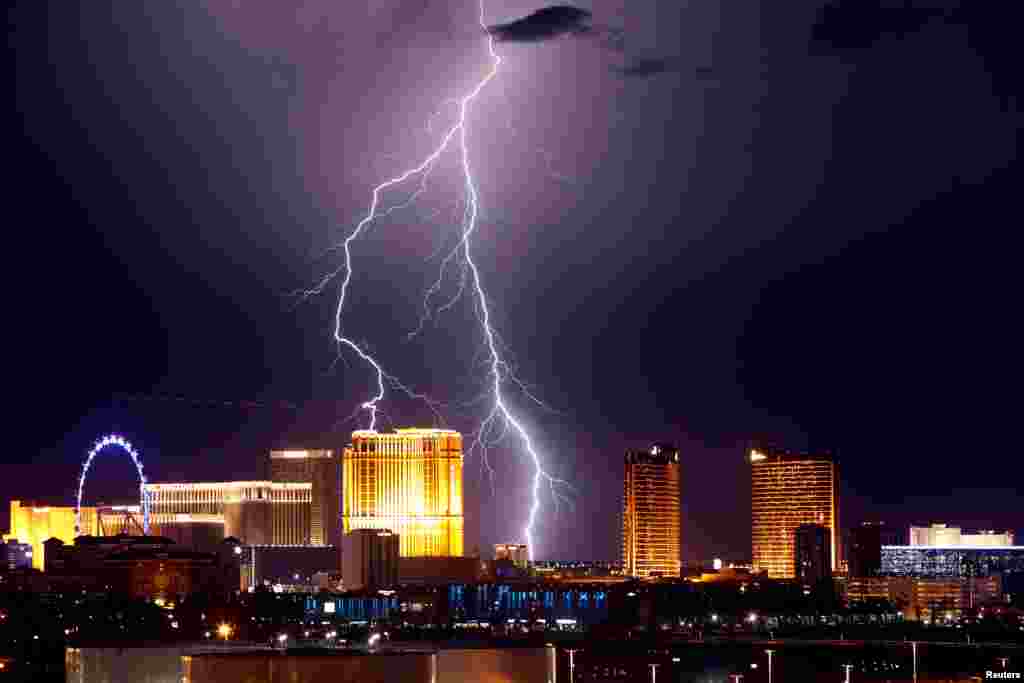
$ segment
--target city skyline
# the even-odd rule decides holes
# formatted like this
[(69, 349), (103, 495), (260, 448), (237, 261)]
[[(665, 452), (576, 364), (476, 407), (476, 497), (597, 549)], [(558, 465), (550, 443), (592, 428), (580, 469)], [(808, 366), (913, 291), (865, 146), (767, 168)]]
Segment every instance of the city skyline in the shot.
[[(193, 483), (183, 482), (147, 481), (144, 488), (150, 496), (151, 522), (157, 533), (175, 538), (184, 533), (179, 542), (190, 544), (207, 535), (205, 531), (194, 537), (191, 531), (172, 531), (180, 527), (184, 530), (194, 526), (202, 527), (213, 523), (220, 524), (224, 529), (218, 538), (228, 535), (249, 536), (240, 529), (260, 527), (256, 537), (247, 541), (254, 544), (319, 545), (313, 538), (317, 530), (325, 527), (323, 519), (315, 519), (309, 490), (324, 486), (323, 482), (314, 485), (301, 468), (288, 471), (287, 465), (294, 460), (308, 460), (310, 456), (334, 463), (339, 476), (354, 465), (355, 461), (335, 460), (331, 450), (293, 447), (286, 449), (270, 449), (256, 457), (263, 462), (262, 471), (274, 474), (276, 481), (245, 481)], [(832, 571), (841, 571), (852, 550), (843, 547), (862, 526), (872, 527), (882, 523), (882, 536), (887, 539), (903, 538), (905, 543), (935, 548), (964, 546), (968, 548), (1012, 546), (1017, 531), (1010, 527), (1001, 527), (990, 520), (965, 524), (937, 513), (927, 516), (909, 512), (911, 521), (905, 524), (877, 518), (838, 522), (835, 529), (825, 523)], [(798, 479), (805, 474), (811, 477), (808, 484), (820, 478), (816, 463), (820, 461), (829, 465), (828, 509), (824, 517), (816, 512), (800, 515), (799, 511), (789, 510), (795, 521), (784, 528), (796, 532), (798, 524), (821, 524), (832, 518), (843, 520), (837, 512), (843, 500), (837, 495), (842, 482), (834, 455), (808, 454), (773, 448), (748, 450), (742, 458), (747, 467), (777, 460), (779, 465), (806, 460), (810, 469), (787, 471), (788, 486), (799, 488), (805, 485)], [(129, 493), (115, 498), (121, 504), (112, 506), (110, 501), (83, 502), (85, 533), (95, 533), (103, 524), (97, 511), (110, 517), (105, 523), (112, 528), (120, 528), (122, 510), (132, 512), (135, 525), (141, 523), (141, 508)], [(683, 465), (676, 472), (685, 472), (685, 459), (681, 459), (674, 445), (658, 442), (644, 449), (626, 451), (626, 476), (621, 480), (625, 490), (620, 500), (629, 510), (630, 470), (629, 462), (667, 458), (676, 466)], [(355, 430), (344, 452), (351, 455), (352, 444), (369, 439), (382, 441), (432, 439), (459, 434), (451, 430), (427, 428), (399, 428), (391, 435), (374, 431)], [(732, 548), (724, 552), (709, 554), (689, 552), (684, 538), (678, 545), (682, 564), (693, 567), (708, 563), (713, 555), (728, 562), (751, 562), (757, 570), (759, 565), (756, 542), (752, 541), (749, 552)], [(45, 496), (12, 500), (10, 510), (18, 503), (21, 514), (32, 516), (33, 505), (52, 506), (63, 511), (69, 521), (58, 522), (69, 530), (74, 521), (74, 505), (63, 505), (57, 496)], [(246, 501), (293, 502), (306, 506), (300, 509), (288, 504), (271, 514), (262, 525), (243, 509)], [(487, 554), (479, 544), (463, 538), (463, 528), (472, 525), (476, 515), (471, 512), (466, 516), (459, 515), (459, 554)], [(760, 568), (776, 567), (774, 577), (784, 577), (792, 573), (793, 557), (793, 534), (782, 530), (788, 538), (788, 554), (775, 564), (760, 562)], [(345, 486), (343, 479), (338, 482), (338, 497), (334, 504), (339, 511), (337, 525), (340, 533), (345, 524), (345, 491), (359, 489)], [(356, 528), (389, 528), (403, 524), (400, 517), (390, 515)], [(621, 542), (610, 557), (595, 558), (600, 561), (623, 561), (624, 546)], [(577, 556), (546, 556), (533, 559), (558, 561), (591, 560)], [(748, 538), (758, 539), (757, 509), (754, 505), (754, 522), (747, 530)], [(46, 538), (34, 532), (26, 540), (39, 545)], [(626, 513), (620, 507), (617, 523), (622, 525)], [(288, 474), (298, 475), (302, 483), (288, 481)], [(685, 500), (679, 499), (680, 516), (687, 507)], [(620, 527), (614, 530), (625, 540), (628, 534)], [(384, 497), (399, 500), (397, 489)], [(461, 473), (457, 484), (460, 491), (458, 503), (461, 512)], [(37, 526), (23, 521), (20, 525), (25, 529)], [(286, 507), (290, 510), (288, 518), (280, 517)], [(700, 514), (690, 522), (700, 526)], [(408, 445), (398, 450), (413, 453)], [(36, 507), (35, 511), (47, 512), (47, 507)], [(234, 512), (229, 512), (232, 502), (238, 509)], [(518, 546), (527, 558), (525, 545)], [(271, 468), (276, 458), (279, 462), (276, 469)], [(41, 529), (55, 523), (48, 520)], [(495, 548), (503, 548), (506, 544), (496, 543)], [(239, 529), (232, 534), (227, 527)], [(792, 494), (785, 494), (783, 498), (792, 499)], [(777, 497), (783, 493), (777, 491), (771, 495)], [(37, 561), (41, 562), (41, 553), (37, 553)], [(71, 538), (68, 531), (62, 537)], [(394, 481), (400, 484), (401, 476)]]
[[(661, 1), (593, 9), (596, 24), (630, 27), (625, 54), (573, 39), (497, 47), (509, 68), (478, 99), (469, 135), (481, 202), (479, 266), (491, 293), (496, 325), (525, 385), (550, 411), (519, 395), (531, 432), (559, 475), (586, 475), (573, 507), (543, 505), (536, 553), (614, 558), (614, 540), (578, 520), (613, 520), (617, 515), (620, 453), (660, 439), (678, 444), (688, 463), (683, 489), (685, 553), (715, 557), (745, 547), (749, 514), (741, 457), (749, 441), (765, 439), (796, 449), (835, 449), (844, 460), (843, 517), (908, 523), (950, 518), (972, 528), (1023, 526), (1011, 507), (1021, 475), (1006, 393), (1014, 336), (1000, 331), (1015, 303), (1009, 251), (997, 248), (1019, 184), (1017, 106), (998, 9), (964, 7), (934, 15), (916, 7), (885, 14), (806, 6), (722, 11)], [(341, 447), (373, 376), (330, 343), (334, 296), (300, 302), (292, 295), (337, 262), (331, 249), (366, 210), (371, 188), (421, 157), (451, 118), (445, 100), (465, 94), (487, 62), (473, 3), (442, 3), (413, 11), (400, 2), (373, 16), (360, 7), (337, 4), (301, 17), (275, 6), (217, 9), (206, 5), (76, 8), (56, 22), (45, 4), (18, 2), (12, 10), (16, 70), (11, 149), (14, 252), (22, 255), (7, 272), (11, 297), (12, 404), (0, 499), (47, 495), (32, 479), (41, 464), (56, 482), (74, 482), (84, 444), (114, 428), (147, 452), (157, 481), (258, 481), (264, 476), (248, 457), (269, 447)], [(447, 310), (408, 342), (447, 244), (437, 244), (460, 193), (458, 163), (448, 163), (433, 176), (421, 203), (392, 212), (357, 244), (359, 266), (348, 326), (410, 387), (452, 403), (448, 427), (472, 435), (481, 415), (466, 415), (481, 390), (474, 311)], [(465, 533), (485, 547), (520, 537), (531, 486), (520, 449), (498, 445), (493, 451), (502, 506), (467, 452), (466, 502), (481, 515)], [(130, 487), (129, 471), (101, 458), (88, 496), (109, 500)], [(381, 415), (399, 424), (434, 424), (428, 406), (396, 397)], [(485, 7), (495, 23), (526, 13), (498, 0)], [(653, 59), (663, 71), (631, 68), (633, 58)], [(979, 453), (987, 467), (952, 469)]]

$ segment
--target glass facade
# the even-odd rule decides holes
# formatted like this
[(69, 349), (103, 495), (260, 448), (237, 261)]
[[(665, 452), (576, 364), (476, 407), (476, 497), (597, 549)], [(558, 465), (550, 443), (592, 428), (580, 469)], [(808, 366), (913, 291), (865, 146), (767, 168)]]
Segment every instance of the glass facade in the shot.
[(838, 567), (838, 476), (838, 465), (831, 456), (752, 450), (750, 456), (752, 487), (752, 557), (754, 569), (767, 572), (769, 578), (792, 579), (795, 574), (795, 533), (798, 527), (806, 524), (819, 525), (828, 529), (830, 562), (832, 568)]
[(657, 444), (646, 451), (631, 451), (626, 453), (623, 503), (622, 556), (625, 575), (644, 578), (655, 576), (679, 577), (681, 570), (681, 540), (680, 469), (678, 452), (673, 446)]
[(881, 573), (885, 575), (939, 577), (979, 577), (1005, 573), (1024, 572), (1024, 546), (984, 547), (977, 548), (963, 547), (881, 546)]
[(363, 429), (352, 434), (352, 445), (345, 449), (343, 463), (343, 485), (344, 489), (342, 523), (344, 534), (356, 529), (389, 529), (399, 535), (400, 553), (402, 557), (442, 556), (463, 556), (462, 437), (457, 431), (436, 429), (399, 429), (389, 435)]

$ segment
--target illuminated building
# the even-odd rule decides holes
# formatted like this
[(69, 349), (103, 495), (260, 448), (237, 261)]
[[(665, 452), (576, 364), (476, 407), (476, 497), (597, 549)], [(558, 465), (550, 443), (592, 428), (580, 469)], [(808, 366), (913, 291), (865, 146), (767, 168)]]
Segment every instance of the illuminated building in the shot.
[(999, 600), (1003, 593), (1001, 576), (952, 578), (945, 577), (875, 576), (863, 577), (851, 577), (846, 583), (845, 594), (848, 605), (884, 601), (889, 601), (909, 621), (942, 621), (958, 619), (966, 610), (972, 610), (986, 603)]
[(346, 590), (360, 590), (366, 588), (388, 588), (398, 584), (399, 566), (399, 537), (389, 530), (357, 529), (343, 535), (342, 544), (342, 578)]
[(825, 526), (814, 524), (805, 524), (796, 528), (794, 543), (794, 575), (797, 580), (801, 581), (806, 585), (813, 585), (824, 579), (830, 579), (832, 574), (830, 545), (829, 541), (830, 531)]
[(459, 556), (463, 555), (462, 438), (458, 432), (438, 429), (400, 429), (388, 435), (367, 429), (353, 432), (351, 445), (345, 449), (343, 463), (343, 532), (347, 534), (356, 529), (389, 529), (399, 535), (401, 557), (438, 556)]
[(600, 582), (615, 583), (627, 580), (621, 564), (616, 562), (598, 561), (533, 561), (529, 563), (530, 574), (537, 579), (545, 581), (570, 582)]
[(12, 539), (0, 545), (0, 572), (5, 571), (15, 571), (21, 569), (28, 569), (32, 567), (33, 554), (33, 550), (31, 545), (27, 543), (21, 543)]
[[(43, 543), (50, 538), (56, 538), (66, 543), (72, 543), (75, 538), (75, 510), (73, 506), (67, 507), (22, 505), (22, 501), (12, 500), (10, 504), (10, 532), (3, 537), (5, 541), (15, 540), (32, 546), (32, 567), (41, 570), (45, 567), (45, 552)], [(97, 511), (95, 507), (81, 507), (82, 533), (93, 535), (97, 533)]]
[(955, 547), (961, 546), (982, 547), (1009, 547), (1014, 545), (1014, 535), (1010, 532), (981, 531), (975, 534), (963, 534), (960, 527), (950, 527), (945, 524), (934, 524), (929, 527), (910, 527), (910, 546)]
[(495, 544), (494, 549), (494, 560), (509, 560), (516, 566), (524, 569), (529, 561), (528, 549), (526, 544), (512, 544), (506, 543), (504, 544)]
[(223, 526), (223, 538), (234, 537), (249, 545), (311, 545), (311, 483), (256, 482), (184, 483), (149, 483), (145, 485), (146, 494), (150, 497), (150, 516), (152, 525), (171, 536), (175, 536), (174, 528), (199, 524)]
[(755, 570), (766, 571), (770, 578), (794, 579), (795, 555), (795, 533), (798, 526), (805, 524), (816, 524), (829, 529), (830, 567), (836, 567), (839, 554), (837, 530), (839, 522), (838, 487), (838, 465), (831, 456), (792, 453), (780, 451), (763, 451), (754, 449), (750, 454), (752, 485), (752, 558)]
[(312, 485), (310, 503), (310, 544), (340, 546), (339, 523), (340, 489), (338, 460), (333, 450), (274, 450), (269, 453), (269, 481), (277, 483), (308, 483)]
[(951, 577), (987, 576), (998, 574), (1011, 574), (1024, 575), (1024, 546), (1006, 546), (1000, 547), (959, 545), (955, 546), (881, 546), (881, 574), (900, 576)]
[(656, 444), (646, 451), (628, 451), (625, 456), (625, 468), (623, 514), (623, 566), (626, 575), (645, 578), (659, 576), (679, 578), (681, 571), (681, 544), (680, 469), (678, 451), (671, 445)]

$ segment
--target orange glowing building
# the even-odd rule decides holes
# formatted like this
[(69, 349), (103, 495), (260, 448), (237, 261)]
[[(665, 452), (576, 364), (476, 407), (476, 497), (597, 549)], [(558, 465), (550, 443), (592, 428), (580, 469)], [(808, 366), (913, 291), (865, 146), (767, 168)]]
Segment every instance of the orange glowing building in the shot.
[(385, 434), (370, 430), (353, 431), (351, 445), (345, 448), (343, 462), (343, 505), (342, 520), (343, 534), (358, 529), (391, 530), (399, 535), (399, 554), (404, 557), (445, 556), (463, 556), (464, 526), (462, 489), (462, 436), (453, 430), (409, 428)]
[[(13, 499), (10, 503), (10, 532), (2, 537), (5, 541), (14, 539), (32, 546), (33, 559), (33, 568), (43, 570), (45, 563), (43, 542), (51, 538), (56, 538), (65, 543), (73, 543), (76, 537), (75, 530), (75, 506), (41, 506), (23, 503)], [(82, 506), (81, 511), (82, 534), (97, 535), (97, 508)]]
[(795, 536), (797, 528), (803, 525), (818, 525), (826, 527), (829, 539), (831, 569), (838, 567), (839, 547), (839, 535), (838, 466), (833, 457), (827, 454), (808, 454), (754, 449), (749, 454), (752, 482), (752, 558), (754, 569), (767, 572), (769, 578), (792, 579), (795, 575)]
[(626, 452), (623, 507), (623, 570), (626, 575), (643, 578), (658, 577), (681, 577), (681, 528), (680, 469), (678, 452), (673, 446), (657, 444), (645, 451)]

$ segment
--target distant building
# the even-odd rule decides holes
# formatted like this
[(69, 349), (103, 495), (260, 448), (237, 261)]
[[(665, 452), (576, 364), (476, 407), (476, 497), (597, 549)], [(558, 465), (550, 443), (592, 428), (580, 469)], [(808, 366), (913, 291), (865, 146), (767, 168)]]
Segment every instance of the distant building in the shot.
[(399, 557), (399, 584), (411, 585), (443, 586), (449, 584), (459, 584), (474, 583), (480, 580), (485, 570), (484, 563), (477, 558), (469, 557), (437, 557), (420, 556), (416, 557)]
[(343, 535), (342, 546), (342, 578), (346, 590), (361, 590), (367, 588), (389, 588), (398, 584), (399, 574), (399, 537), (389, 530), (357, 529)]
[(617, 562), (597, 561), (532, 561), (529, 566), (531, 575), (541, 579), (560, 581), (572, 580), (619, 581), (626, 579), (623, 565)]
[[(233, 537), (248, 545), (312, 545), (312, 484), (307, 482), (238, 481), (234, 482), (190, 483), (146, 483), (145, 490), (150, 502), (150, 525), (165, 535), (183, 539), (188, 538)], [(222, 526), (222, 532), (204, 527), (211, 526)]]
[(945, 547), (927, 546), (881, 546), (881, 573), (887, 575), (933, 577), (977, 577), (1001, 574), (1016, 574), (1024, 577), (1024, 546), (979, 547), (958, 545)]
[(891, 576), (876, 576), (872, 577), (851, 577), (846, 584), (846, 600), (851, 605), (882, 600), (890, 601), (907, 621), (938, 622), (953, 621), (984, 604), (1000, 600), (1002, 593), (1002, 584), (1000, 576), (963, 578)]
[(0, 572), (5, 571), (27, 570), (32, 568), (33, 560), (33, 550), (32, 545), (11, 539), (0, 545)]
[(294, 546), (276, 545), (241, 545), (241, 590), (246, 591), (260, 587), (268, 587), (275, 591), (304, 592), (319, 590), (320, 584), (319, 574), (336, 575), (340, 566), (337, 547), (317, 545)]
[(805, 524), (797, 527), (794, 539), (794, 577), (806, 585), (814, 585), (825, 579), (831, 579), (832, 573), (830, 539), (830, 530), (826, 527), (816, 524)]
[(240, 562), (237, 543), (232, 539), (225, 541), (215, 554), (180, 548), (167, 538), (148, 536), (121, 536), (104, 537), (79, 536), (71, 546), (56, 539), (48, 539), (45, 571), (52, 590), (86, 590), (153, 599), (175, 600), (196, 592), (227, 595), (238, 590)]
[(626, 452), (625, 467), (622, 528), (622, 552), (624, 571), (627, 575), (641, 578), (660, 577), (681, 577), (681, 532), (680, 467), (678, 450), (672, 445), (656, 444), (647, 450)]
[[(32, 549), (32, 566), (42, 571), (45, 565), (45, 553), (44, 542), (51, 538), (57, 538), (66, 543), (72, 543), (75, 538), (75, 506), (60, 506), (35, 505), (12, 499), (10, 503), (10, 532), (2, 537), (6, 541), (12, 540), (31, 545)], [(97, 533), (97, 508), (82, 506), (81, 511), (81, 529), (83, 534), (93, 535)]]
[(528, 547), (524, 544), (515, 544), (506, 543), (502, 544), (495, 544), (494, 549), (494, 560), (509, 560), (516, 566), (522, 569), (525, 569), (529, 561)]
[(313, 545), (340, 545), (340, 505), (341, 493), (339, 460), (333, 450), (274, 450), (269, 452), (269, 480), (276, 483), (307, 483), (311, 484), (310, 511), (310, 538), (308, 542)]
[(795, 533), (798, 526), (805, 524), (817, 524), (829, 530), (830, 567), (837, 567), (839, 554), (837, 531), (839, 527), (838, 465), (830, 454), (809, 454), (775, 450), (752, 449), (749, 456), (752, 485), (752, 558), (755, 569), (766, 572), (770, 578), (794, 579), (795, 561)]
[(881, 570), (881, 549), (883, 545), (899, 545), (902, 537), (898, 530), (886, 527), (883, 523), (864, 522), (859, 526), (850, 529), (847, 544), (848, 574), (851, 577), (864, 577), (880, 575)]
[(401, 557), (461, 557), (464, 551), (464, 530), (462, 476), (463, 459), (461, 434), (451, 430), (409, 428), (386, 434), (370, 430), (353, 431), (351, 445), (344, 450), (343, 481), (344, 490), (342, 524), (344, 534), (359, 529), (391, 530), (399, 535)]
[(1014, 535), (1010, 532), (980, 531), (974, 534), (963, 534), (960, 527), (951, 527), (944, 524), (933, 524), (929, 527), (910, 527), (910, 546), (954, 547), (969, 546), (982, 548), (993, 547), (1009, 547), (1014, 545)]

